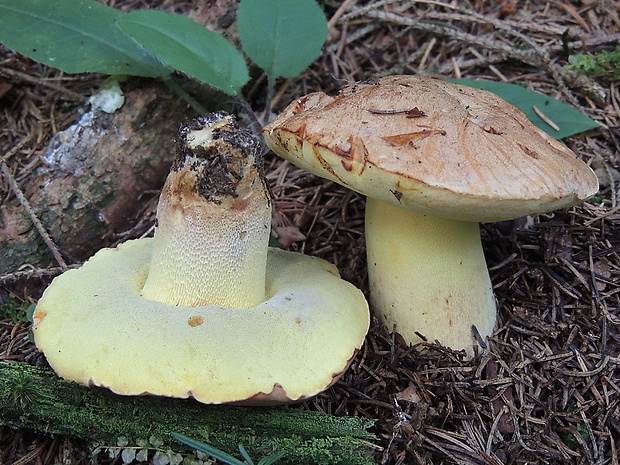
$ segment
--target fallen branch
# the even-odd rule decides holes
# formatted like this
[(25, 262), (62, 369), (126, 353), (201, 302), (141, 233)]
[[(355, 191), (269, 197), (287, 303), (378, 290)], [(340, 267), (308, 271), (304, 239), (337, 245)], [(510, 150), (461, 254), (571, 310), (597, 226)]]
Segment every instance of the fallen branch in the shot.
[(280, 463), (336, 464), (369, 465), (374, 463), (371, 454), (375, 447), (370, 441), (377, 439), (366, 430), (373, 425), (372, 421), (360, 418), (342, 417), (284, 407), (270, 408), (204, 405), (191, 400), (175, 399), (146, 396), (136, 397), (116, 395), (105, 389), (85, 387), (59, 379), (53, 371), (21, 363), (0, 362), (0, 424), (15, 428), (26, 428), (39, 432), (68, 435), (109, 445), (116, 446), (119, 437), (129, 439), (128, 446), (136, 446), (138, 440), (147, 440), (153, 436), (161, 438), (164, 444), (177, 452), (188, 453), (188, 449), (172, 439), (169, 433), (176, 432), (196, 439), (236, 456), (238, 444), (243, 444), (251, 457), (262, 457), (286, 450), (286, 455)]

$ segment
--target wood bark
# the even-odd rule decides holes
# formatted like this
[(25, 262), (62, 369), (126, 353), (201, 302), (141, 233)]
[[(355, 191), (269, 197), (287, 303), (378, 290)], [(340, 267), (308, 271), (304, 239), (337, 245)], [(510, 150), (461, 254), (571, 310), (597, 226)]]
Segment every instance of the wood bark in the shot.
[(286, 455), (278, 464), (334, 464), (371, 465), (374, 436), (367, 431), (373, 425), (373, 421), (355, 417), (340, 417), (288, 407), (252, 407), (204, 405), (191, 400), (143, 396), (118, 396), (103, 388), (86, 387), (64, 381), (55, 375), (52, 370), (21, 363), (0, 361), (0, 424), (15, 428), (26, 428), (39, 432), (68, 435), (115, 446), (119, 437), (129, 439), (128, 447), (138, 445), (137, 441), (157, 437), (163, 441), (163, 448), (170, 447), (175, 451), (186, 454), (191, 452), (172, 438), (169, 433), (176, 432), (191, 437), (238, 457), (238, 444), (242, 444), (256, 461), (260, 458), (281, 451), (286, 451)]
[[(74, 125), (56, 135), (43, 155), (44, 166), (36, 171), (22, 187), (29, 204), (68, 262), (85, 260), (96, 250), (109, 244), (110, 235), (126, 230), (136, 219), (144, 205), (144, 192), (158, 190), (163, 183), (174, 155), (174, 140), (179, 125), (191, 114), (186, 104), (164, 86), (154, 81), (136, 80), (122, 85), (125, 98), (123, 106), (111, 115), (95, 108), (84, 112)], [(24, 264), (46, 266), (52, 263), (51, 254), (34, 228), (23, 206), (15, 198), (0, 207), (0, 274), (11, 273)]]

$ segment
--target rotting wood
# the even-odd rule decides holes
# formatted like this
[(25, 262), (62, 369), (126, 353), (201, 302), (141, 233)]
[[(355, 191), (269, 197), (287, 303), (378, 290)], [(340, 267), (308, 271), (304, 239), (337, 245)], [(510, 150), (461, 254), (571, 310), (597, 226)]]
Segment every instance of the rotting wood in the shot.
[[(90, 110), (83, 114), (77, 123), (55, 137), (42, 157), (46, 164), (28, 185), (22, 186), (26, 199), (58, 248), (69, 261), (83, 261), (98, 249), (109, 244), (109, 237), (113, 234), (125, 230), (140, 212), (144, 192), (160, 189), (174, 154), (174, 138), (179, 125), (189, 114), (187, 105), (160, 84), (142, 81), (138, 86), (128, 83), (124, 92), (125, 102), (119, 111), (109, 114), (99, 110)], [(23, 265), (48, 266), (51, 262), (51, 254), (19, 202), (14, 199), (0, 206), (0, 274), (13, 272)]]

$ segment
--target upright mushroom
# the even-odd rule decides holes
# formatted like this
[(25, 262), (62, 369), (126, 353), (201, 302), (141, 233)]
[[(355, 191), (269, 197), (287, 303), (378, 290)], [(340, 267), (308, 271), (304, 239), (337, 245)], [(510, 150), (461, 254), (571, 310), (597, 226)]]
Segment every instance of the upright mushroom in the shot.
[(217, 113), (191, 121), (181, 128), (177, 144), (179, 153), (160, 196), (155, 237), (129, 241), (114, 249), (102, 249), (78, 270), (71, 270), (56, 278), (41, 297), (34, 315), (34, 340), (56, 372), (65, 379), (88, 385), (105, 386), (122, 395), (150, 394), (183, 398), (191, 396), (204, 403), (244, 402), (257, 404), (298, 401), (314, 395), (330, 386), (345, 370), (362, 343), (369, 324), (368, 308), (362, 292), (340, 278), (334, 266), (320, 259), (267, 247), (270, 231), (271, 205), (264, 178), (258, 140), (238, 126), (231, 114)]
[(465, 349), (471, 357), (476, 341), (472, 327), (484, 338), (492, 333), (496, 319), (496, 306), (479, 236), (479, 222), (499, 221), (569, 207), (582, 202), (597, 192), (598, 182), (594, 172), (565, 146), (531, 124), (522, 112), (490, 92), (424, 77), (390, 76), (372, 82), (350, 85), (333, 97), (320, 92), (310, 94), (291, 103), (263, 132), (268, 144), (274, 152), (307, 171), (337, 182), (367, 196), (366, 235), (371, 307), (391, 329), (395, 328), (410, 343), (420, 342), (417, 333), (456, 349)]

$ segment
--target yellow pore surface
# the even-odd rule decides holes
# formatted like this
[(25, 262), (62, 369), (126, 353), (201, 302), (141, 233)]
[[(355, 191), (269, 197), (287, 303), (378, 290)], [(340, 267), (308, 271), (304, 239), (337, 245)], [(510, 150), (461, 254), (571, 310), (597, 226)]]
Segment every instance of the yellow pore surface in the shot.
[(71, 270), (56, 278), (40, 300), (35, 313), (34, 340), (57, 373), (65, 379), (88, 385), (104, 386), (119, 394), (131, 395), (148, 394), (185, 398), (191, 396), (204, 403), (221, 403), (238, 401), (275, 392), (278, 401), (298, 400), (314, 395), (328, 387), (337, 375), (343, 371), (362, 343), (369, 326), (368, 307), (362, 293), (350, 284), (340, 279), (334, 266), (320, 259), (274, 249), (269, 249), (267, 263), (266, 300), (252, 308), (232, 309), (219, 306), (177, 307), (140, 297), (150, 264), (153, 239), (141, 239), (127, 242), (116, 248), (101, 250), (78, 270)]

